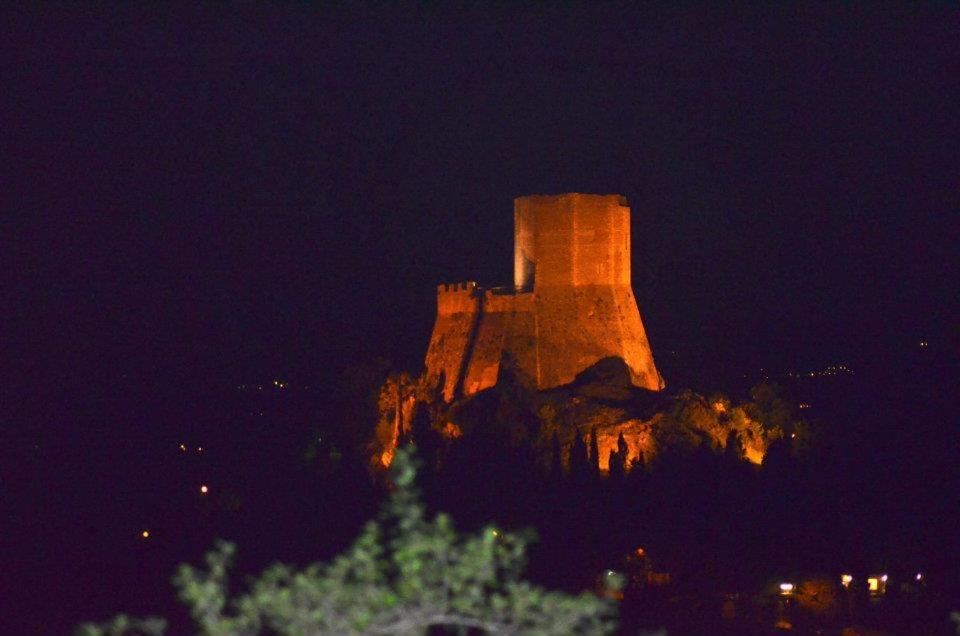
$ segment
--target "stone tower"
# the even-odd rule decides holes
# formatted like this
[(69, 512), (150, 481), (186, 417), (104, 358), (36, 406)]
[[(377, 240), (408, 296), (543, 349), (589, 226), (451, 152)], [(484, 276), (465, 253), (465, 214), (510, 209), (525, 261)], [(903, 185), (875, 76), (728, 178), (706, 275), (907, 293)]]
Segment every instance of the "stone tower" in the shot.
[(664, 383), (656, 368), (631, 285), (630, 210), (623, 196), (572, 193), (552, 196), (528, 196), (515, 199), (514, 222), (514, 286), (503, 288), (484, 289), (472, 282), (439, 286), (437, 317), (426, 357), (427, 383), (440, 387), (447, 402), (459, 395), (469, 395), (497, 384), (503, 358), (509, 355), (517, 371), (534, 380), (538, 388), (545, 389), (569, 383), (575, 376), (604, 357), (617, 356), (627, 362), (634, 385), (652, 390), (663, 389)]

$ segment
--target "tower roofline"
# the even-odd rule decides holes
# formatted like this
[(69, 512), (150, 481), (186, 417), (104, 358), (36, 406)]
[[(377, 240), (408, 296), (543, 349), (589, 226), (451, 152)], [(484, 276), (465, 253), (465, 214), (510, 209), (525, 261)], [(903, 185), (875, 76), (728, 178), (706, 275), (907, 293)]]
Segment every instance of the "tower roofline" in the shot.
[(626, 195), (616, 194), (601, 194), (595, 193), (565, 192), (567, 193), (545, 194), (536, 194), (514, 197), (514, 202), (525, 200), (542, 200), (542, 202), (572, 198), (616, 199), (618, 205), (628, 207), (629, 203)]

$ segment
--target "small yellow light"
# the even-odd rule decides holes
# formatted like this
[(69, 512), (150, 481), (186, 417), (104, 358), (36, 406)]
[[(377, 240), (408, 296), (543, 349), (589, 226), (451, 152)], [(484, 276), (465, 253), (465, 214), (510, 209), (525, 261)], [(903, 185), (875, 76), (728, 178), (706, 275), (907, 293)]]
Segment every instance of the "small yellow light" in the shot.
[(844, 587), (848, 587), (852, 584), (853, 579), (852, 575), (848, 574), (841, 574), (841, 582)]
[(867, 579), (869, 591), (875, 592), (879, 590), (879, 579), (875, 577), (871, 577)]
[(150, 532), (147, 530), (143, 530), (141, 533), (141, 537), (145, 539), (150, 537)]
[(187, 448), (185, 444), (181, 443), (179, 446), (179, 447), (182, 452), (186, 452), (187, 450)]
[(203, 484), (205, 485), (201, 485), (200, 490), (201, 493), (203, 494), (207, 494), (209, 490), (207, 485)]
[(782, 595), (792, 595), (795, 586), (791, 583), (781, 583), (779, 586)]

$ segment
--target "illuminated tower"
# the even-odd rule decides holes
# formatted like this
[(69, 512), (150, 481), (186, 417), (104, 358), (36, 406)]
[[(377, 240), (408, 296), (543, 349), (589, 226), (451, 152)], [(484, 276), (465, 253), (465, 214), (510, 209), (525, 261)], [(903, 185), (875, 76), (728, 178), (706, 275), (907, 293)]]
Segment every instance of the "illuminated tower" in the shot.
[(631, 285), (630, 210), (624, 197), (615, 195), (570, 194), (547, 196), (528, 196), (515, 199), (514, 286), (485, 290), (472, 283), (441, 286), (438, 291), (438, 314), (426, 359), (428, 383), (443, 384), (443, 395), (449, 401), (459, 394), (471, 394), (496, 384), (504, 354), (509, 354), (519, 372), (531, 378), (541, 390), (569, 383), (575, 376), (604, 357), (622, 357), (636, 386), (658, 391), (665, 385), (655, 365)]

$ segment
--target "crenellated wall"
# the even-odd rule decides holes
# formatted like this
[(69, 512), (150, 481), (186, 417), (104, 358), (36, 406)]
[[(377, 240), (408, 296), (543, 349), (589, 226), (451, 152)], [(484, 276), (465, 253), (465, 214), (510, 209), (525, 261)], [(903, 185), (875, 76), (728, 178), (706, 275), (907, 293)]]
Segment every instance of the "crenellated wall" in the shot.
[(469, 282), (437, 286), (437, 316), (426, 356), (427, 381), (429, 386), (440, 388), (446, 401), (451, 401), (466, 368), (468, 352), (480, 313), (481, 294), (476, 282)]
[(625, 199), (618, 195), (593, 195), (572, 193), (552, 196), (536, 195), (515, 199), (515, 271), (513, 288), (481, 289), (474, 282), (439, 286), (437, 318), (426, 359), (428, 381), (435, 387), (442, 381), (444, 399), (449, 401), (458, 395), (468, 395), (496, 385), (505, 353), (510, 355), (518, 372), (534, 380), (538, 388), (545, 389), (569, 383), (582, 371), (605, 357), (620, 356), (630, 368), (633, 384), (654, 391), (665, 386), (656, 366), (631, 286), (630, 212)]

